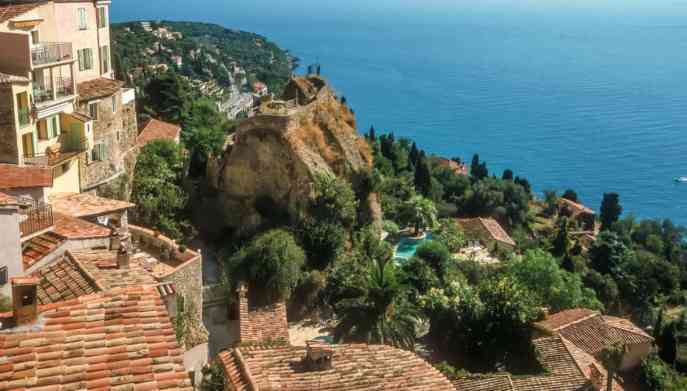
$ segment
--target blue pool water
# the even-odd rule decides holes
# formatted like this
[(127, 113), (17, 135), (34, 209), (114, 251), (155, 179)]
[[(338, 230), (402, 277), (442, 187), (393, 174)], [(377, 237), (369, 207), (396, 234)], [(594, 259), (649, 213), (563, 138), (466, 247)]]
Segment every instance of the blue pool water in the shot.
[(415, 239), (407, 237), (402, 238), (397, 245), (395, 249), (395, 259), (406, 260), (410, 258), (415, 255), (417, 247), (425, 241), (432, 240), (433, 236), (432, 233), (427, 233), (426, 237), (422, 239)]
[(687, 2), (678, 0), (376, 0), (324, 1), (316, 0), (193, 0), (118, 0), (112, 3), (112, 20), (157, 19), (206, 21), (263, 34), (302, 59), (304, 64), (321, 62), (323, 73), (356, 111), (359, 130), (366, 131), (372, 123), (379, 131), (394, 131), (397, 136), (413, 137), (427, 152), (468, 159), (477, 151), (498, 176), (507, 167), (531, 180), (535, 190), (576, 188), (583, 202), (598, 211), (603, 192), (618, 191), (625, 212), (642, 217), (668, 217), (687, 225), (687, 185), (673, 183), (672, 178), (687, 174), (687, 48)]

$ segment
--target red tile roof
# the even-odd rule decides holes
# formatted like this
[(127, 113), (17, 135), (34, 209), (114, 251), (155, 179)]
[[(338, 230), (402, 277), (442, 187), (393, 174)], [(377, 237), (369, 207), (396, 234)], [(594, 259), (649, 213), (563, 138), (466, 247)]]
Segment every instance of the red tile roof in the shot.
[[(594, 372), (597, 370), (600, 377), (597, 381), (604, 386), (604, 391), (607, 384), (607, 379), (608, 373), (601, 363), (592, 356), (582, 350), (569, 341), (564, 338), (561, 338), (576, 363), (587, 379), (592, 379), (594, 376)], [(623, 391), (625, 388), (614, 379), (613, 384), (613, 391)]]
[(86, 193), (57, 193), (49, 196), (49, 202), (55, 212), (75, 217), (92, 217), (111, 213), (120, 212), (136, 206), (128, 202), (105, 198)]
[(266, 341), (280, 341), (283, 343), (288, 343), (289, 339), (288, 323), (286, 313), (286, 307), (284, 302), (253, 308), (248, 307), (247, 299), (240, 297), (239, 320), (239, 341), (242, 343), (258, 343)]
[(53, 212), (54, 226), (53, 232), (68, 239), (85, 239), (106, 238), (112, 235), (112, 231), (110, 228), (89, 222), (82, 219), (76, 218), (62, 214), (58, 212)]
[(325, 391), (343, 390), (350, 391), (364, 390), (447, 391), (455, 389), (446, 377), (414, 353), (384, 345), (346, 344), (348, 345), (330, 345), (333, 351), (332, 368), (318, 371), (307, 371), (301, 361), (306, 353), (306, 347), (270, 347), (258, 346), (237, 348), (220, 353), (219, 357), (224, 366), (229, 384), (237, 390), (248, 390), (252, 389), (273, 390), (308, 391), (312, 390)]
[(0, 4), (0, 23), (13, 19), (23, 14), (28, 12), (41, 5), (45, 3), (44, 1), (36, 1), (36, 2), (13, 4)]
[(37, 294), (39, 303), (44, 305), (64, 301), (75, 299), (82, 296), (86, 296), (97, 292), (101, 290), (93, 280), (82, 269), (68, 252), (62, 258), (62, 259), (47, 266), (41, 268), (31, 275), (40, 278)]
[(598, 313), (578, 309), (566, 311), (562, 315), (555, 314), (541, 322), (535, 323), (536, 327), (561, 336), (586, 352), (595, 356), (609, 346), (617, 342), (621, 342), (625, 344), (632, 344), (651, 343), (654, 339), (641, 329), (627, 320), (620, 318), (604, 316)]
[(24, 188), (45, 187), (53, 187), (53, 179), (52, 170), (49, 168), (33, 166), (20, 166), (12, 164), (0, 164), (0, 189)]
[(464, 164), (460, 164), (453, 160), (446, 159), (444, 158), (438, 157), (434, 159), (434, 160), (438, 166), (451, 170), (455, 175), (468, 175), (468, 167)]
[(5, 205), (18, 205), (18, 200), (14, 197), (4, 193), (0, 192), (0, 206)]
[(559, 206), (567, 206), (572, 212), (574, 217), (575, 216), (582, 213), (587, 214), (594, 214), (595, 212), (591, 209), (583, 205), (561, 197), (559, 200)]
[(56, 389), (80, 389), (193, 390), (183, 364), (183, 351), (177, 343), (174, 330), (162, 300), (154, 288), (131, 287), (95, 294), (68, 301), (41, 307), (40, 320), (31, 329), (6, 330), (0, 334), (0, 349), (5, 359), (0, 364), (0, 389), (46, 389), (49, 385)]
[(28, 241), (23, 243), (22, 257), (24, 270), (26, 270), (52, 252), (60, 246), (66, 241), (64, 237), (58, 235), (53, 232), (48, 232), (32, 238)]
[(502, 375), (477, 375), (459, 378), (453, 381), (454, 386), (457, 391), (516, 391), (513, 387), (512, 381), (510, 376), (506, 374)]
[(511, 246), (516, 246), (516, 244), (513, 240), (501, 226), (497, 221), (491, 218), (483, 218), (456, 219), (458, 223), (465, 232), (467, 236), (477, 237), (481, 240), (495, 240)]
[(136, 145), (143, 146), (154, 140), (170, 140), (178, 143), (181, 130), (180, 126), (155, 119), (150, 119), (146, 125), (138, 136)]
[(80, 83), (77, 85), (77, 89), (80, 101), (87, 101), (110, 96), (116, 93), (124, 84), (123, 82), (116, 80), (105, 78), (99, 78)]

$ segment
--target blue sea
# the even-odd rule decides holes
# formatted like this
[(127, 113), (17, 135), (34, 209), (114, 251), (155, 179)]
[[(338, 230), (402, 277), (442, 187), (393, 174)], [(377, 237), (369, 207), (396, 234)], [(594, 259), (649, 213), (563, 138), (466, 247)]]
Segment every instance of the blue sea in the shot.
[(531, 180), (536, 191), (576, 189), (584, 203), (597, 210), (604, 192), (619, 192), (624, 211), (639, 217), (667, 217), (687, 226), (687, 185), (675, 184), (672, 178), (687, 174), (687, 0), (388, 0), (335, 2), (316, 0), (163, 0), (117, 0), (112, 2), (112, 21), (155, 19), (204, 21), (263, 34), (302, 59), (302, 64), (320, 62), (322, 71), (355, 110), (361, 132), (374, 125), (377, 131), (393, 131), (396, 135), (414, 138), (427, 152), (468, 159), (477, 152), (498, 176), (506, 167)]

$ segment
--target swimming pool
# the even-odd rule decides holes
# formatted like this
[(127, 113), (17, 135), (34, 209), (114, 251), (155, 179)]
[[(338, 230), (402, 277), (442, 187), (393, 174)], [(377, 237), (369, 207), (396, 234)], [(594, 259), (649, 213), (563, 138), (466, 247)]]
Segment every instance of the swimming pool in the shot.
[(425, 241), (434, 239), (432, 233), (427, 233), (425, 237), (421, 239), (416, 239), (409, 237), (403, 237), (395, 247), (395, 251), (394, 258), (401, 261), (406, 260), (410, 258), (415, 255), (418, 246)]

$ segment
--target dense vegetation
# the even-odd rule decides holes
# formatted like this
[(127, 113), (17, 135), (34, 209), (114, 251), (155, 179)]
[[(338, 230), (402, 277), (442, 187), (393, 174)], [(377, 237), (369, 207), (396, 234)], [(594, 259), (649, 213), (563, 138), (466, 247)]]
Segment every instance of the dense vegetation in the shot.
[[(159, 39), (150, 32), (145, 31), (138, 21), (111, 25), (111, 35), (113, 63), (118, 79), (143, 87), (156, 71), (147, 68), (152, 65), (163, 64), (189, 78), (206, 81), (214, 80), (221, 86), (228, 87), (241, 80), (233, 80), (229, 69), (232, 64), (236, 64), (245, 70), (248, 85), (257, 80), (264, 82), (270, 90), (279, 94), (287, 82), (293, 68), (293, 60), (288, 53), (260, 35), (225, 28), (218, 25), (202, 23), (161, 21), (151, 23), (153, 28), (164, 27), (183, 34), (182, 39)], [(178, 70), (171, 56), (181, 56), (182, 65)], [(154, 55), (144, 54), (146, 49), (154, 49)], [(140, 68), (143, 72), (134, 72), (135, 68)], [(153, 46), (157, 43), (162, 46), (157, 49)], [(248, 87), (239, 85), (239, 89)]]

